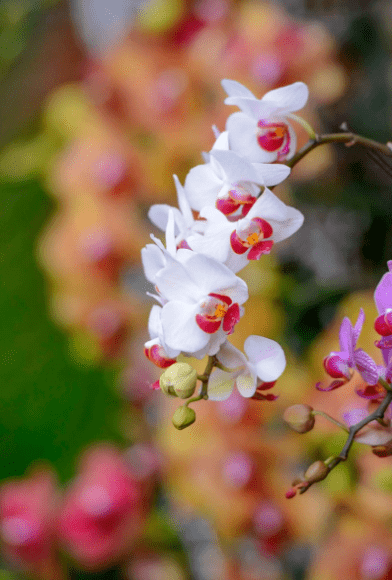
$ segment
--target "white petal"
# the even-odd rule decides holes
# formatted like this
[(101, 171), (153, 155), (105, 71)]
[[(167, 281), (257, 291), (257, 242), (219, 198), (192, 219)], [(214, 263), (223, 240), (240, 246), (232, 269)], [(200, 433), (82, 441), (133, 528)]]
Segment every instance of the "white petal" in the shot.
[(221, 82), (222, 87), (226, 92), (229, 97), (242, 97), (251, 98), (255, 99), (256, 98), (252, 92), (248, 88), (236, 81), (228, 79), (223, 79)]
[(255, 367), (258, 376), (262, 381), (267, 382), (275, 381), (284, 371), (286, 364), (284, 352), (281, 346), (276, 342), (270, 339), (263, 337), (252, 335), (245, 340), (244, 349), (250, 361)]
[(258, 144), (256, 136), (257, 128), (257, 121), (243, 113), (234, 113), (228, 117), (226, 127), (229, 134), (229, 139), (230, 149), (241, 155), (251, 162), (270, 163), (277, 159), (277, 153), (271, 153), (264, 150)]
[(225, 263), (228, 257), (230, 246), (230, 240), (228, 235), (226, 234), (227, 230), (226, 227), (218, 229), (214, 234), (207, 235), (194, 235), (187, 238), (187, 242), (191, 249), (198, 253), (208, 256), (222, 263)]
[(271, 117), (276, 115), (278, 111), (278, 105), (272, 102), (268, 102), (260, 100), (254, 98), (234, 97), (229, 97), (224, 100), (225, 104), (239, 107), (243, 113), (257, 121), (261, 119), (267, 119)]
[(272, 240), (277, 243), (290, 236), (300, 228), (304, 220), (304, 216), (300, 211), (285, 204), (267, 188), (252, 207), (247, 216), (247, 219), (251, 219), (254, 217), (261, 217), (270, 223), (273, 229)]
[(228, 132), (224, 131), (217, 137), (215, 142), (211, 150), (211, 152), (217, 150), (229, 150), (229, 139)]
[(219, 369), (215, 369), (211, 374), (209, 379), (207, 391), (209, 399), (213, 401), (222, 401), (228, 399), (231, 394), (234, 387), (234, 382), (233, 373), (227, 373)]
[(169, 211), (172, 210), (174, 213), (175, 221), (177, 225), (176, 230), (176, 236), (185, 228), (185, 223), (180, 211), (176, 208), (170, 206), (166, 204), (155, 204), (149, 209), (148, 216), (151, 222), (162, 231), (165, 231), (167, 224)]
[(255, 394), (256, 390), (257, 382), (256, 375), (254, 374), (248, 368), (248, 372), (245, 372), (237, 377), (236, 382), (236, 386), (239, 392), (242, 396), (247, 398), (251, 397)]
[(222, 168), (225, 174), (227, 182), (234, 184), (241, 181), (245, 181), (256, 182), (258, 177), (253, 165), (244, 158), (240, 156), (233, 151), (221, 151), (217, 150), (211, 153), (211, 157), (216, 159)]
[(161, 319), (162, 323), (164, 341), (170, 348), (179, 349), (183, 352), (192, 353), (201, 349), (209, 342), (209, 335), (200, 329), (196, 322), (196, 315), (199, 311), (199, 306), (196, 304), (187, 304), (183, 302), (173, 300), (165, 305), (162, 309)]
[(162, 309), (159, 305), (154, 305), (150, 312), (148, 323), (148, 328), (151, 340), (162, 335), (162, 331), (161, 314)]
[(236, 369), (239, 367), (247, 365), (247, 360), (243, 353), (226, 340), (224, 344), (222, 344), (219, 351), (216, 355), (219, 361), (226, 367), (230, 369)]
[(149, 244), (141, 250), (141, 254), (143, 267), (146, 278), (152, 283), (155, 284), (156, 276), (159, 271), (166, 265), (166, 260), (162, 252), (155, 244)]
[(253, 163), (253, 165), (257, 175), (257, 179), (256, 182), (269, 186), (277, 185), (287, 178), (291, 171), (291, 170), (288, 166), (281, 164)]
[(204, 206), (210, 205), (214, 206), (218, 192), (222, 186), (222, 180), (215, 173), (211, 167), (210, 163), (203, 165), (199, 165), (191, 169), (188, 174), (185, 181), (185, 193), (191, 207), (199, 212)]
[(280, 113), (284, 113), (293, 112), (303, 108), (308, 100), (309, 92), (307, 85), (302, 82), (297, 82), (290, 85), (272, 90), (265, 94), (262, 100), (263, 103), (267, 103), (278, 107)]
[(202, 296), (206, 296), (211, 293), (223, 293), (230, 297), (235, 302), (242, 304), (248, 299), (248, 289), (245, 282), (236, 276), (224, 265), (212, 258), (201, 254), (195, 254), (190, 257), (186, 264), (189, 275), (198, 286)]
[(185, 266), (177, 261), (173, 260), (156, 274), (155, 281), (161, 295), (167, 300), (181, 300), (185, 302), (189, 302), (196, 303), (203, 294), (198, 288)]
[(178, 204), (185, 224), (188, 228), (192, 226), (194, 220), (190, 206), (186, 197), (184, 188), (181, 184), (177, 176), (178, 175), (173, 175), (174, 180), (177, 192)]
[(173, 208), (170, 208), (168, 216), (168, 219), (165, 233), (166, 247), (167, 251), (174, 257), (176, 256), (176, 252), (175, 229), (175, 224)]

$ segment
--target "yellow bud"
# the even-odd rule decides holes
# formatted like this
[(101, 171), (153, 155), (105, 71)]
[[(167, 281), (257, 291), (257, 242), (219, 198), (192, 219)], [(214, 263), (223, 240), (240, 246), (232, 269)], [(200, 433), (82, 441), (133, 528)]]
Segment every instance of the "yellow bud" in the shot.
[(173, 416), (172, 419), (173, 424), (176, 429), (181, 430), (189, 426), (196, 421), (196, 415), (195, 411), (191, 408), (186, 406), (178, 407)]
[(315, 423), (315, 419), (312, 414), (313, 408), (306, 404), (298, 404), (287, 408), (284, 413), (283, 417), (285, 421), (291, 428), (299, 433), (305, 433), (313, 429)]
[(315, 483), (325, 479), (329, 472), (328, 468), (323, 461), (317, 461), (310, 465), (306, 472), (304, 476), (306, 481), (310, 483)]
[(175, 363), (166, 369), (160, 378), (160, 386), (162, 391), (167, 394), (185, 399), (193, 395), (197, 382), (197, 371), (187, 363)]

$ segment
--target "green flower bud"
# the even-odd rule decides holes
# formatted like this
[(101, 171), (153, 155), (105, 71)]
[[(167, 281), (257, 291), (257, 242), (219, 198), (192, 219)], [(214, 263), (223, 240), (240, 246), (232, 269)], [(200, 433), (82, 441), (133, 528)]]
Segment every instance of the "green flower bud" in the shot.
[(306, 472), (304, 476), (307, 482), (311, 483), (315, 483), (325, 479), (329, 472), (328, 468), (323, 461), (317, 461), (310, 465)]
[(196, 415), (195, 411), (191, 408), (184, 405), (177, 408), (172, 418), (173, 425), (176, 429), (181, 430), (189, 426), (196, 421)]
[(315, 419), (312, 414), (313, 408), (306, 404), (298, 404), (287, 408), (284, 413), (283, 417), (285, 421), (291, 428), (299, 433), (305, 433), (313, 429), (315, 423)]
[(179, 362), (174, 364), (167, 368), (160, 378), (160, 386), (162, 391), (167, 394), (185, 399), (193, 395), (197, 382), (197, 374), (196, 370), (188, 364)]

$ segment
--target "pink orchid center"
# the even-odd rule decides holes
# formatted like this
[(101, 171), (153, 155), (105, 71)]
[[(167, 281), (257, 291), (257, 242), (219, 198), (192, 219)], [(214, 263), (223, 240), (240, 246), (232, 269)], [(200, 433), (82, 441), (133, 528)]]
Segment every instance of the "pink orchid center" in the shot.
[(230, 238), (231, 246), (234, 252), (238, 254), (243, 254), (250, 248), (252, 248), (248, 256), (249, 260), (258, 259), (263, 253), (269, 253), (274, 243), (272, 240), (264, 241), (266, 238), (270, 238), (273, 233), (273, 228), (267, 221), (261, 218), (253, 218), (245, 225), (233, 231)]
[(237, 211), (240, 207), (242, 216), (245, 216), (249, 211), (255, 202), (257, 198), (245, 183), (237, 183), (223, 196), (218, 198), (216, 202), (216, 207), (225, 215), (230, 215)]
[(258, 121), (257, 140), (260, 147), (269, 152), (279, 152), (280, 156), (284, 156), (289, 152), (290, 140), (290, 135), (287, 123), (280, 122), (268, 121), (262, 119)]
[(333, 378), (344, 378), (351, 379), (352, 373), (348, 365), (340, 356), (334, 353), (332, 353), (324, 359), (324, 366), (327, 373)]
[(196, 322), (203, 331), (209, 334), (217, 332), (223, 321), (223, 330), (229, 334), (233, 333), (234, 325), (239, 321), (240, 315), (239, 305), (237, 303), (233, 304), (231, 299), (225, 295), (210, 293), (205, 301), (201, 305), (201, 312), (196, 315)]

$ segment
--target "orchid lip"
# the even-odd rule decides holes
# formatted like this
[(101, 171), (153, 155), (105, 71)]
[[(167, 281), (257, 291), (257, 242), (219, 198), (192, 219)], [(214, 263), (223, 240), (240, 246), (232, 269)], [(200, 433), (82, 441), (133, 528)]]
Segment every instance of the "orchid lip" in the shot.
[(196, 316), (196, 322), (200, 329), (208, 334), (212, 334), (218, 331), (222, 323), (224, 332), (230, 334), (233, 332), (235, 324), (240, 320), (240, 309), (237, 303), (233, 304), (231, 298), (225, 295), (216, 293), (210, 293), (207, 300), (204, 301), (201, 305), (202, 313), (198, 313)]
[(266, 151), (273, 153), (277, 152), (281, 156), (285, 156), (289, 152), (290, 140), (290, 135), (287, 124), (280, 122), (268, 122), (262, 119), (257, 122), (258, 129), (257, 134), (257, 141), (260, 147)]

